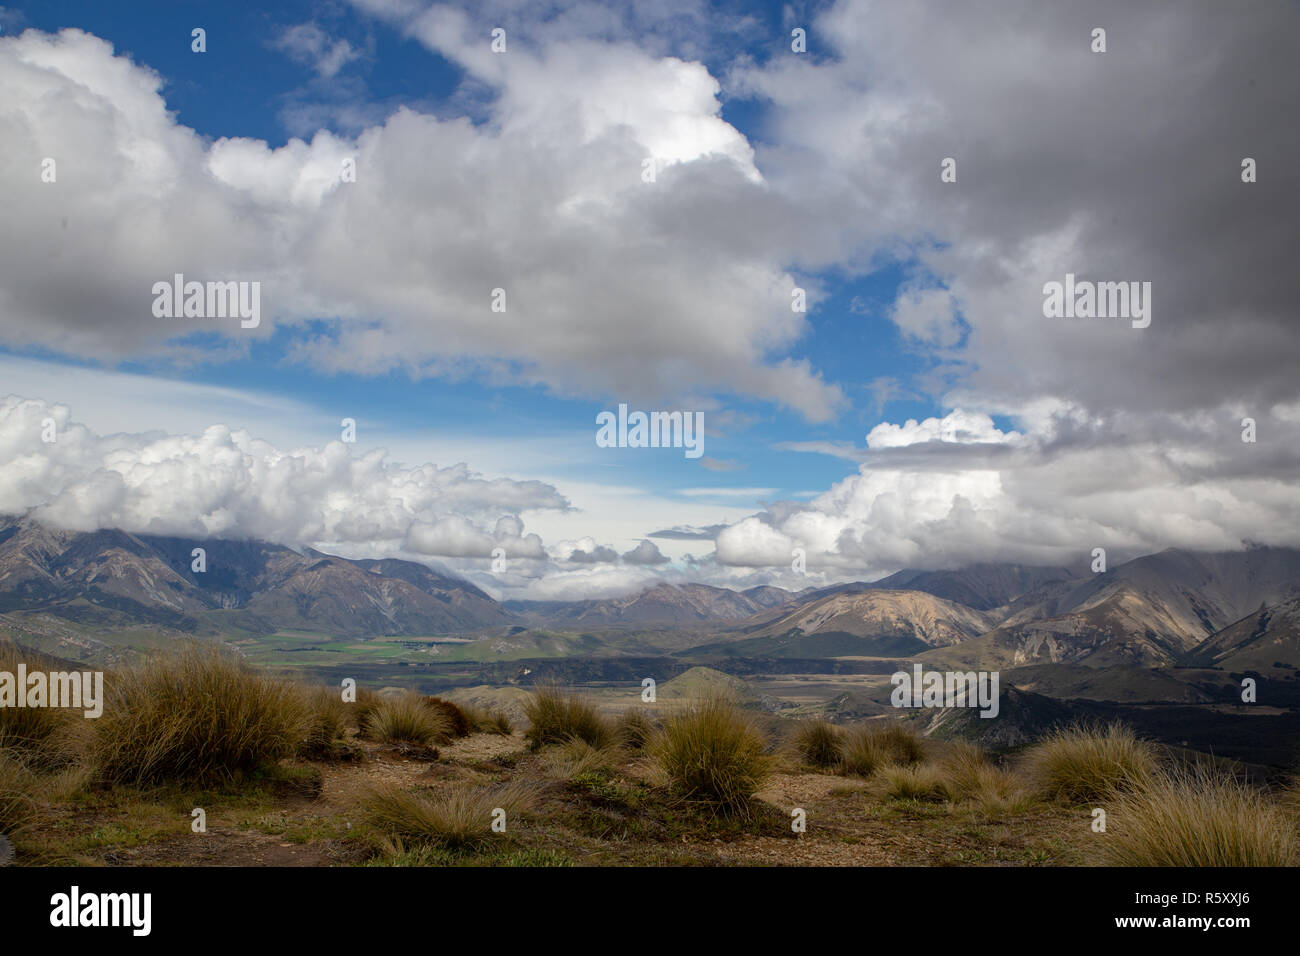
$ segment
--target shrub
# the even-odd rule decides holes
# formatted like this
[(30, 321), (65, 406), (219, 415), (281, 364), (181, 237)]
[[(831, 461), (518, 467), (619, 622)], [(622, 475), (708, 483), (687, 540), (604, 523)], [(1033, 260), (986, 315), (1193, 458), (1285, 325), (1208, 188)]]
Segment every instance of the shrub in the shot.
[(399, 695), (384, 697), (367, 713), (363, 726), (363, 735), (387, 743), (403, 743), (425, 746), (450, 739), (451, 723), (441, 710), (429, 707), (420, 696), (414, 693), (404, 693)]
[(839, 729), (824, 719), (801, 723), (795, 734), (795, 748), (800, 758), (808, 765), (822, 769), (834, 769), (840, 765), (844, 756), (844, 743)]
[(658, 765), (669, 781), (687, 797), (701, 800), (728, 814), (751, 816), (751, 801), (770, 769), (771, 759), (765, 752), (767, 741), (733, 702), (719, 698), (706, 698), (692, 703), (667, 719), (652, 748)]
[(472, 726), (469, 717), (458, 705), (438, 697), (427, 696), (422, 699), (427, 706), (439, 712), (447, 719), (450, 735), (454, 737), (467, 737), (471, 732)]
[(1074, 726), (1058, 731), (1032, 748), (1026, 755), (1026, 769), (1036, 788), (1046, 796), (1073, 801), (1095, 800), (1138, 786), (1147, 780), (1157, 767), (1155, 749), (1121, 724), (1114, 723), (1103, 728)]
[(194, 644), (178, 652), (152, 657), (139, 667), (116, 672), (106, 680), (104, 714), (94, 722), (91, 744), (94, 763), (102, 777), (113, 782), (144, 784), (165, 780), (192, 781), (231, 777), (293, 753), (307, 735), (310, 715), (306, 700), (299, 687), (257, 675), (220, 647)]
[(1107, 830), (1100, 838), (1100, 856), (1105, 864), (1123, 866), (1225, 867), (1290, 866), (1300, 865), (1300, 838), (1291, 819), (1259, 791), (1232, 776), (1216, 775), (1201, 766), (1151, 774), (1129, 792), (1119, 794), (1107, 808)]
[(572, 694), (565, 694), (555, 688), (541, 688), (525, 705), (525, 713), (531, 725), (525, 735), (534, 751), (546, 744), (561, 742), (577, 738), (600, 750), (613, 742), (613, 731), (608, 721), (589, 703)]
[(460, 788), (439, 794), (392, 789), (377, 790), (364, 799), (362, 807), (368, 823), (383, 834), (400, 839), (460, 849), (476, 846), (497, 835), (491, 829), (494, 811), (499, 808), (505, 811), (507, 829), (515, 818), (529, 809), (535, 800), (535, 791), (528, 787), (513, 785), (495, 790)]

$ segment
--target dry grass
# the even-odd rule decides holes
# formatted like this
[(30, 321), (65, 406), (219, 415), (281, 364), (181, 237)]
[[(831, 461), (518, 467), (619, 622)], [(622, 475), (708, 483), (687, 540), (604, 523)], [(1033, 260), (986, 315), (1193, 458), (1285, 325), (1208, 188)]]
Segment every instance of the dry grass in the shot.
[(439, 794), (393, 789), (376, 790), (363, 799), (362, 808), (368, 823), (380, 833), (388, 837), (457, 849), (471, 848), (503, 834), (493, 832), (492, 826), (497, 810), (505, 810), (505, 834), (535, 802), (535, 789), (529, 786), (514, 784), (494, 790), (460, 788)]
[(36, 776), (19, 760), (0, 751), (0, 833), (12, 834), (21, 828), (34, 815), (37, 805), (35, 794), (37, 785)]
[(473, 728), (472, 722), (464, 710), (456, 704), (436, 696), (426, 696), (422, 698), (425, 705), (441, 713), (447, 719), (450, 736), (458, 738), (469, 736)]
[[(77, 757), (79, 722), (85, 722), (82, 712), (50, 707), (2, 707), (0, 711), (0, 746), (20, 755), (24, 762), (35, 766), (50, 767), (60, 766)], [(28, 658), (17, 645), (9, 641), (0, 641), (0, 670), (16, 675), (19, 663), (25, 662), (29, 671), (45, 671), (44, 665)]]
[(900, 800), (945, 801), (951, 799), (947, 779), (940, 767), (930, 764), (912, 765), (889, 765), (881, 767), (876, 773), (871, 783), (871, 788), (874, 793), (883, 798)]
[(319, 757), (328, 756), (334, 747), (345, 739), (352, 715), (350, 710), (354, 705), (343, 702), (340, 691), (329, 687), (311, 687), (301, 689), (308, 708), (308, 724), (306, 734), (299, 747), (299, 752), (306, 757)]
[(615, 719), (615, 733), (618, 744), (630, 750), (643, 750), (653, 737), (657, 729), (656, 723), (641, 710), (636, 708), (628, 708)]
[(806, 765), (823, 770), (834, 770), (839, 768), (844, 758), (844, 737), (836, 726), (824, 720), (801, 721), (794, 735), (794, 748), (799, 757)]
[(918, 763), (923, 759), (925, 751), (923, 742), (911, 730), (896, 724), (870, 724), (853, 728), (848, 734), (843, 746), (842, 768), (844, 772), (860, 776), (869, 776), (880, 769), (893, 766), (906, 766)]
[(301, 690), (292, 684), (260, 676), (218, 647), (193, 644), (174, 654), (155, 656), (139, 667), (116, 672), (106, 680), (104, 713), (94, 724), (89, 742), (93, 764), (104, 779), (118, 783), (145, 784), (166, 780), (191, 781), (228, 778), (293, 753), (309, 732), (310, 710)]
[(547, 744), (566, 742), (571, 739), (580, 739), (598, 750), (610, 746), (614, 741), (614, 731), (609, 722), (586, 700), (553, 687), (539, 689), (525, 705), (524, 711), (531, 725), (525, 735), (534, 751)]
[(347, 706), (352, 727), (360, 733), (364, 730), (369, 717), (384, 698), (375, 690), (371, 688), (360, 687), (356, 688), (356, 700)]
[(1097, 835), (1102, 863), (1119, 866), (1231, 867), (1286, 866), (1300, 865), (1300, 838), (1293, 818), (1258, 790), (1232, 776), (1216, 774), (1202, 765), (1153, 773), (1132, 791), (1118, 795), (1107, 807), (1107, 832)]
[(960, 741), (952, 745), (936, 764), (944, 776), (948, 799), (957, 802), (970, 800), (979, 803), (986, 811), (1018, 812), (1027, 808), (1035, 801), (1014, 773), (994, 765), (980, 748)]
[(597, 749), (582, 740), (574, 738), (546, 749), (542, 754), (542, 760), (549, 776), (559, 780), (570, 781), (583, 774), (598, 773), (608, 773), (614, 770), (617, 765), (617, 755), (611, 748)]
[(446, 714), (440, 709), (428, 706), (421, 696), (412, 692), (383, 697), (367, 713), (363, 722), (362, 734), (368, 738), (388, 743), (404, 743), (420, 746), (426, 746), (450, 740), (452, 725)]
[(490, 710), (465, 703), (457, 704), (468, 719), (473, 730), (478, 732), (493, 733), (504, 736), (510, 736), (513, 732), (513, 725), (508, 715), (499, 710)]
[(878, 767), (868, 786), (868, 790), (879, 798), (977, 804), (985, 812), (1002, 814), (1024, 812), (1035, 802), (1016, 775), (993, 764), (981, 748), (962, 742), (950, 745), (945, 753), (933, 762), (903, 765), (897, 764), (884, 764)]
[(751, 816), (753, 797), (770, 771), (772, 759), (765, 751), (768, 741), (756, 728), (750, 717), (729, 700), (716, 697), (696, 700), (668, 718), (651, 745), (652, 754), (665, 777), (685, 796), (707, 802), (722, 812), (742, 816)]
[(1102, 728), (1075, 726), (1058, 731), (1029, 750), (1026, 755), (1025, 770), (1034, 788), (1045, 796), (1077, 802), (1099, 800), (1140, 786), (1150, 778), (1159, 763), (1154, 748), (1120, 723), (1114, 723)]

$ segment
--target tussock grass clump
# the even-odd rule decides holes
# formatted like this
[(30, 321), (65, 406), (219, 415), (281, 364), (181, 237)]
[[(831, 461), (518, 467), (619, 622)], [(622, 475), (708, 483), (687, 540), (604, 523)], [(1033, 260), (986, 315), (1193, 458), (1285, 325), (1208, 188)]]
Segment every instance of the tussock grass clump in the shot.
[(355, 701), (347, 705), (350, 724), (359, 734), (363, 733), (369, 717), (384, 698), (375, 689), (357, 687)]
[(37, 782), (36, 776), (20, 761), (0, 751), (0, 833), (12, 834), (18, 830), (34, 815), (37, 805), (35, 794)]
[(890, 724), (886, 725), (868, 725), (857, 727), (850, 731), (844, 743), (842, 767), (845, 772), (860, 776), (868, 776), (881, 768), (893, 766), (908, 766), (919, 762), (924, 757), (924, 745), (914, 733), (902, 726)]
[(881, 766), (871, 784), (877, 793), (886, 798), (899, 800), (942, 801), (950, 800), (952, 792), (942, 768), (932, 764)]
[(1030, 749), (1026, 756), (1025, 769), (1037, 790), (1049, 797), (1073, 801), (1095, 800), (1138, 787), (1149, 779), (1158, 766), (1156, 752), (1152, 746), (1117, 721), (1101, 729), (1078, 725), (1060, 730)]
[(451, 723), (441, 710), (429, 707), (417, 693), (410, 692), (397, 695), (382, 697), (366, 715), (362, 727), (362, 735), (389, 744), (404, 743), (419, 746), (427, 746), (450, 739)]
[(350, 708), (355, 705), (343, 702), (340, 691), (327, 687), (303, 688), (303, 693), (308, 710), (307, 731), (299, 747), (299, 754), (308, 757), (328, 757), (337, 745), (345, 740), (351, 717)]
[(794, 741), (795, 750), (803, 761), (810, 766), (821, 769), (832, 770), (838, 768), (844, 759), (844, 741), (839, 728), (825, 720), (815, 720), (801, 723), (796, 731)]
[(747, 817), (752, 815), (751, 800), (770, 770), (772, 758), (765, 752), (768, 742), (749, 718), (732, 701), (715, 696), (693, 702), (667, 719), (652, 745), (653, 755), (666, 778), (687, 797), (705, 801), (724, 813)]
[(888, 799), (977, 803), (985, 812), (1022, 812), (1033, 803), (1031, 796), (1024, 791), (1015, 775), (993, 764), (980, 748), (966, 743), (955, 743), (935, 762), (904, 765), (886, 764), (879, 766), (867, 788), (876, 795)]
[(525, 735), (532, 749), (536, 750), (545, 745), (575, 739), (581, 740), (598, 749), (610, 746), (614, 739), (614, 731), (608, 720), (589, 703), (576, 695), (564, 693), (557, 688), (540, 688), (524, 706), (530, 726)]
[(1300, 774), (1291, 777), (1280, 795), (1280, 804), (1284, 811), (1295, 820), (1300, 827)]
[(514, 729), (510, 716), (501, 711), (492, 711), (481, 729), (503, 736), (512, 736)]
[(577, 777), (588, 774), (608, 774), (614, 770), (617, 762), (615, 753), (609, 748), (601, 749), (595, 748), (583, 740), (573, 738), (565, 742), (549, 747), (543, 753), (542, 758), (549, 775), (559, 780), (570, 781)]
[(493, 733), (504, 736), (509, 736), (514, 732), (513, 724), (509, 716), (503, 711), (477, 707), (473, 705), (463, 703), (458, 705), (469, 721), (473, 731), (487, 733)]
[(535, 789), (524, 785), (515, 784), (494, 790), (460, 788), (439, 794), (393, 789), (377, 790), (363, 799), (362, 806), (367, 822), (379, 832), (391, 838), (423, 844), (432, 844), (454, 849), (472, 848), (500, 835), (491, 830), (496, 809), (505, 810), (506, 834), (516, 824), (518, 817), (531, 808), (535, 801)]
[(1233, 867), (1286, 866), (1300, 865), (1300, 833), (1282, 808), (1269, 801), (1262, 792), (1232, 776), (1215, 774), (1203, 765), (1153, 773), (1131, 791), (1119, 795), (1107, 807), (1107, 833), (1098, 836), (1102, 861), (1113, 866)]
[(641, 750), (646, 747), (656, 731), (656, 723), (639, 709), (629, 707), (615, 719), (615, 733), (618, 744), (630, 750)]
[[(9, 707), (0, 707), (0, 746), (18, 753), (24, 761), (34, 766), (49, 767), (61, 765), (73, 759), (75, 748), (73, 723), (85, 719), (82, 711), (50, 707)], [(45, 665), (25, 654), (20, 647), (11, 641), (0, 641), (0, 671), (17, 674), (19, 664), (26, 662), (28, 672), (46, 670)]]
[(422, 699), (427, 706), (439, 712), (447, 719), (449, 727), (448, 733), (454, 737), (466, 737), (472, 732), (472, 724), (468, 716), (463, 709), (454, 703), (438, 697), (427, 696)]
[(259, 676), (221, 647), (194, 644), (178, 652), (152, 657), (141, 666), (106, 675), (104, 713), (94, 724), (90, 742), (94, 765), (105, 780), (139, 785), (167, 780), (190, 781), (230, 778), (293, 753), (309, 732), (310, 712), (304, 694), (296, 685)]
[(1032, 796), (1025, 792), (1018, 778), (1006, 770), (994, 765), (980, 748), (965, 742), (957, 742), (936, 764), (944, 778), (947, 798), (954, 802), (969, 800), (982, 804), (986, 811), (1018, 811), (1026, 809), (1032, 802)]

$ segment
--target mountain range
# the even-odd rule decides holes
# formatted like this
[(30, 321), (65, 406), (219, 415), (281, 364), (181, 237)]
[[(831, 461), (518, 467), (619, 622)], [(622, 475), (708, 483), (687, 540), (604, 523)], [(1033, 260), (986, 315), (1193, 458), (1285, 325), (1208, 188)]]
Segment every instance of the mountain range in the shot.
[(1092, 668), (1182, 666), (1238, 669), (1300, 665), (1300, 550), (1263, 547), (1211, 554), (1171, 549), (1134, 559), (1101, 574), (1009, 564), (982, 564), (948, 571), (904, 570), (881, 580), (791, 591), (769, 585), (740, 590), (697, 584), (661, 583), (629, 596), (568, 602), (498, 601), (470, 582), (419, 563), (395, 559), (355, 560), (258, 541), (204, 540), (206, 570), (193, 570), (194, 540), (105, 529), (91, 532), (59, 531), (26, 518), (0, 517), (0, 629), (56, 628), (153, 629), (163, 632), (265, 634), (286, 631), (357, 637), (503, 634), (538, 628), (601, 633), (616, 645), (620, 628), (699, 631), (685, 646), (703, 657), (788, 658), (916, 657), (937, 666), (983, 669), (1062, 663)]

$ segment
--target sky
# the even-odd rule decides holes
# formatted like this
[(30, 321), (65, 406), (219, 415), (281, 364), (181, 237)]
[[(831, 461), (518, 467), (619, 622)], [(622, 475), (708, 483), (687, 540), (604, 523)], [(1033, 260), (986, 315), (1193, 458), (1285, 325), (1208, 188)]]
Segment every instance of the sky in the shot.
[[(1099, 546), (1115, 561), (1170, 547), (1300, 546), (1300, 349), (1296, 81), (1300, 4), (943, 2), (707, 3), (477, 2), (462, 5), (399, 0), (279, 4), (272, 10), (209, 2), (106, 4), (45, 0), (0, 11), (0, 509), (63, 527), (270, 540), (356, 557), (401, 556), (460, 572), (498, 597), (565, 599), (627, 594), (660, 580), (798, 587), (991, 561), (1084, 566)], [(601, 447), (597, 416), (619, 408), (703, 418), (703, 448)], [(257, 319), (160, 311), (155, 284), (184, 281), (257, 283)], [(1049, 283), (1125, 283), (1147, 315), (1048, 314)]]

